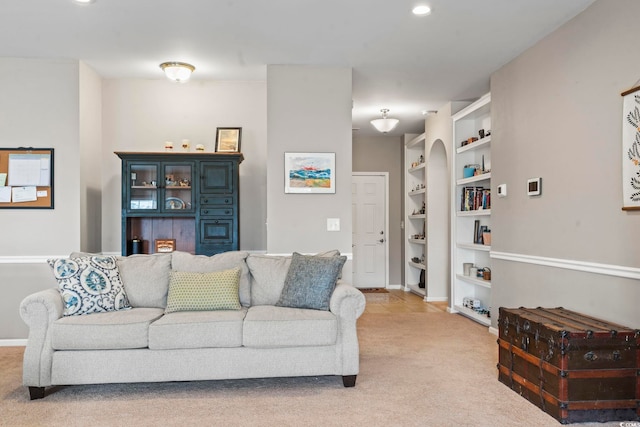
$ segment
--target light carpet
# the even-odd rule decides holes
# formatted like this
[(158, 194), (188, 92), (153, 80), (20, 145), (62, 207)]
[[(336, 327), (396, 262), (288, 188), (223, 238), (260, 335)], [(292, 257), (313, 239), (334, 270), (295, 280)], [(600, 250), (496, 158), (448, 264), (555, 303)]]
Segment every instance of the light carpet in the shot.
[[(41, 400), (29, 401), (27, 389), (21, 385), (22, 348), (0, 348), (0, 425), (5, 426), (189, 426), (193, 425), (216, 426), (387, 426), (560, 426), (558, 422), (499, 382), (496, 374), (497, 352), (496, 337), (488, 333), (486, 328), (460, 316), (443, 313), (399, 313), (387, 314), (365, 313), (358, 322), (361, 352), (361, 365), (355, 388), (344, 388), (340, 376), (164, 383), (96, 385), (57, 387)], [(620, 422), (607, 423), (584, 423), (579, 426), (620, 426)]]

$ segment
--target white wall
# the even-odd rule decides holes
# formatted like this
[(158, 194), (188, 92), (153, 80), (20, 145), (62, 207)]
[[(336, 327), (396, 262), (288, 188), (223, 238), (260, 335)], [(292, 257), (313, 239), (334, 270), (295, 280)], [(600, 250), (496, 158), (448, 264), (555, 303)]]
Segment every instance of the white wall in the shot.
[[(505, 257), (492, 261), (493, 313), (501, 306), (561, 306), (634, 327), (640, 327), (640, 280), (617, 277), (615, 271), (630, 267), (639, 278), (640, 212), (622, 212), (621, 156), (622, 92), (634, 86), (640, 77), (640, 58), (633, 50), (633, 43), (640, 35), (637, 18), (640, 13), (640, 3), (635, 0), (599, 0), (579, 15), (495, 73), (491, 80), (492, 103), (492, 186), (504, 183), (508, 186), (508, 197), (492, 199), (492, 254), (501, 253)], [(526, 196), (526, 179), (542, 176), (542, 196), (533, 198)], [(614, 274), (595, 274), (587, 271), (593, 263)], [(544, 261), (535, 257), (550, 258), (559, 262), (558, 267), (543, 266)]]
[(266, 214), (266, 82), (238, 82), (192, 81), (187, 84), (178, 84), (166, 80), (114, 79), (103, 81), (103, 140), (102, 153), (103, 169), (102, 250), (106, 252), (121, 252), (121, 162), (113, 151), (164, 151), (164, 141), (174, 141), (174, 150), (181, 150), (178, 143), (183, 139), (190, 139), (192, 151), (196, 144), (204, 144), (206, 151), (214, 152), (216, 127), (242, 127), (241, 149), (245, 159), (240, 166), (240, 250), (264, 250), (266, 246), (266, 228), (264, 221)]
[[(351, 139), (351, 68), (342, 68), (275, 65), (267, 67), (268, 115), (267, 220), (268, 224), (267, 251), (271, 253), (290, 253), (294, 251), (310, 253), (336, 248), (343, 253), (351, 253), (352, 230), (351, 201), (352, 144)], [(284, 152), (336, 152), (336, 194), (284, 194)], [(326, 227), (326, 218), (340, 218), (341, 232), (327, 232)], [(351, 269), (347, 265), (344, 270), (344, 277), (350, 277)]]
[(426, 293), (427, 301), (445, 301), (450, 299), (450, 231), (450, 186), (451, 156), (453, 132), (451, 116), (457, 104), (448, 103), (440, 108), (437, 113), (427, 116), (425, 123), (425, 155), (427, 179), (427, 272), (427, 280)]

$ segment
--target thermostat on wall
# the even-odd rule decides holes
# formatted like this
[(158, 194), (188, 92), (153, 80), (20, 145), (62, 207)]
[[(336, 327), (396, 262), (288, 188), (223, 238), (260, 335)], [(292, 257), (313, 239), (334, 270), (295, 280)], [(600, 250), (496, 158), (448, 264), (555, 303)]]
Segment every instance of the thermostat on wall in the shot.
[(527, 192), (528, 196), (537, 196), (541, 195), (541, 177), (536, 177), (538, 178), (534, 178), (528, 179), (527, 184)]

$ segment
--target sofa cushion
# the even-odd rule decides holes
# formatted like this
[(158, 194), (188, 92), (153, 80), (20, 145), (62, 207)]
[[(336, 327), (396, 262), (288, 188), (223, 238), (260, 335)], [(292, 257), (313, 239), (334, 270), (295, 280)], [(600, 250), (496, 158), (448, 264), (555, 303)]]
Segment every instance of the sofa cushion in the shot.
[(158, 308), (133, 308), (129, 310), (59, 318), (51, 324), (51, 346), (57, 350), (85, 350), (146, 348), (148, 344), (148, 331), (150, 323), (163, 316), (163, 310)]
[[(275, 305), (280, 298), (291, 261), (291, 256), (278, 256), (255, 254), (250, 254), (246, 261), (251, 273), (251, 305)], [(316, 256), (328, 257), (339, 256), (340, 252), (337, 250), (332, 250), (316, 254)]]
[(284, 286), (284, 281), (291, 262), (291, 257), (260, 255), (251, 254), (247, 259), (247, 264), (251, 273), (251, 306), (262, 305), (276, 305)]
[(337, 318), (333, 313), (326, 311), (270, 306), (263, 305), (250, 307), (245, 318), (243, 330), (243, 345), (247, 347), (259, 347), (263, 348), (276, 347), (290, 347), (335, 345), (337, 337)]
[(165, 349), (208, 348), (225, 347), (240, 347), (242, 343), (243, 320), (246, 314), (247, 308), (236, 310), (174, 312), (166, 315), (151, 324), (149, 328), (149, 348), (154, 350)]
[(320, 310), (329, 310), (329, 302), (339, 274), (346, 260), (345, 256), (324, 257), (318, 256), (307, 256), (297, 253), (293, 253), (290, 267), (287, 275), (282, 293), (276, 305), (284, 307), (304, 308)]
[(147, 307), (164, 308), (166, 305), (169, 282), (169, 273), (171, 270), (171, 254), (161, 253), (150, 255), (144, 254), (118, 258), (118, 263), (121, 274), (122, 280), (130, 302), (133, 307)]
[(108, 312), (131, 308), (120, 274), (117, 262), (115, 257), (99, 255), (64, 259), (51, 259), (47, 260), (58, 283), (59, 290), (64, 303), (63, 315), (66, 316)]
[(212, 256), (198, 255), (193, 255), (187, 252), (175, 251), (172, 254), (172, 268), (174, 271), (207, 273), (239, 267), (241, 270), (239, 286), (239, 295), (240, 303), (244, 306), (249, 306), (251, 302), (249, 278), (249, 270), (245, 261), (249, 254), (244, 251), (231, 251), (218, 254)]
[(236, 268), (207, 273), (172, 271), (170, 275), (169, 291), (165, 313), (180, 311), (236, 310), (241, 308), (238, 294), (239, 286), (240, 268)]

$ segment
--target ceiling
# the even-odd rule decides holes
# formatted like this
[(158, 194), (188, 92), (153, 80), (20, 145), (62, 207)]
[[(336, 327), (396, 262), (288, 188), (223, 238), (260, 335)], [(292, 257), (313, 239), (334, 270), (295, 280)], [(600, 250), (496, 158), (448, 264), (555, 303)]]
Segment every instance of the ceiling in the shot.
[[(16, 0), (2, 2), (0, 9), (0, 57), (69, 58), (82, 60), (104, 78), (164, 79), (158, 65), (165, 61), (184, 61), (196, 66), (192, 80), (266, 80), (266, 64), (290, 64), (353, 67), (353, 126), (357, 135), (378, 134), (368, 121), (381, 116), (380, 109), (389, 108), (389, 116), (400, 119), (400, 124), (390, 135), (424, 132), (424, 110), (436, 110), (448, 101), (474, 99), (489, 91), (489, 78), (492, 73), (590, 5), (594, 0), (248, 0), (95, 0), (93, 4), (79, 5), (72, 0)], [(416, 4), (427, 4), (433, 9), (429, 16), (416, 17), (410, 12)]]

